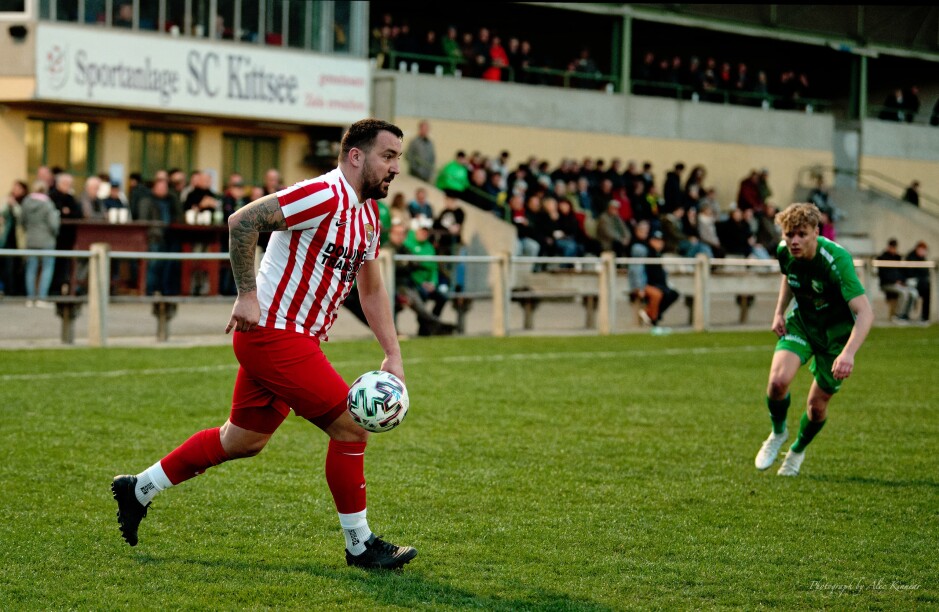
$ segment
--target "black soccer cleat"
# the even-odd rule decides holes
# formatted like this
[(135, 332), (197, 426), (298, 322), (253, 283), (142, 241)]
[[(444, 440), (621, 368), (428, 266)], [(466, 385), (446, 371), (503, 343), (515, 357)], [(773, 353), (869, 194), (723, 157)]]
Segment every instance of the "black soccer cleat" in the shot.
[(346, 549), (346, 557), (347, 565), (370, 569), (399, 569), (417, 556), (417, 550), (409, 546), (397, 546), (383, 540), (374, 534), (364, 543), (366, 551), (358, 555), (353, 555)]
[(117, 516), (123, 539), (131, 546), (136, 546), (138, 542), (137, 530), (140, 522), (147, 514), (147, 509), (150, 504), (144, 505), (140, 504), (135, 493), (135, 488), (137, 481), (136, 476), (128, 475), (121, 475), (114, 478), (111, 485), (112, 494), (118, 505)]

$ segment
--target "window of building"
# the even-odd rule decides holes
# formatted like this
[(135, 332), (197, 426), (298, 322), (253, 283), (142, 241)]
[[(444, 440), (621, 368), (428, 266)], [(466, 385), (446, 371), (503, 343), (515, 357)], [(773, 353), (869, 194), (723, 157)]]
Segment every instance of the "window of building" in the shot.
[(279, 169), (279, 140), (275, 138), (225, 134), (223, 141), (223, 183), (233, 173), (241, 174), (248, 185), (262, 185), (264, 174), (268, 169), (275, 168)]
[(157, 170), (168, 170), (176, 167), (187, 173), (192, 170), (193, 133), (181, 131), (163, 130), (139, 127), (131, 127), (130, 156), (131, 172), (139, 171), (146, 180), (152, 180)]
[(76, 183), (80, 183), (84, 178), (96, 172), (94, 161), (94, 149), (96, 130), (96, 125), (82, 122), (58, 121), (32, 118), (27, 120), (26, 132), (27, 168), (30, 179), (34, 178), (40, 166), (58, 167), (76, 177)]

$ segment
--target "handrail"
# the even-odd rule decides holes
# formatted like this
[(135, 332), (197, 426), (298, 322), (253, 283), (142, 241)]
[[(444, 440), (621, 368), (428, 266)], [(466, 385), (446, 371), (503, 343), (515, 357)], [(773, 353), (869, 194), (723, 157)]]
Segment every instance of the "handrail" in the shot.
[[(863, 185), (869, 190), (896, 201), (902, 203), (902, 194), (908, 186), (895, 178), (872, 169), (865, 168), (858, 171), (851, 168), (844, 168), (822, 165), (813, 165), (801, 168), (799, 172), (799, 183), (804, 184), (803, 174), (808, 174), (810, 178), (822, 172), (830, 172), (835, 176), (846, 175), (854, 178), (859, 185)], [(920, 209), (932, 214), (939, 215), (939, 198), (934, 197), (927, 194), (919, 193)], [(865, 178), (866, 175), (883, 182), (899, 190), (901, 195), (888, 192), (871, 183), (869, 179)]]
[[(710, 96), (722, 97), (724, 104), (731, 104), (733, 99), (748, 99), (765, 103), (767, 108), (773, 108), (779, 110), (802, 110), (808, 113), (816, 111), (829, 111), (833, 105), (831, 101), (815, 98), (801, 98), (793, 99), (767, 93), (721, 89), (716, 89), (708, 91), (698, 91), (695, 87), (664, 81), (632, 80), (630, 91), (636, 95), (657, 95), (653, 94), (634, 93), (637, 87), (643, 87), (653, 90), (673, 90), (674, 93), (666, 97), (687, 98)], [(777, 102), (792, 103), (793, 109), (780, 108), (776, 106)]]

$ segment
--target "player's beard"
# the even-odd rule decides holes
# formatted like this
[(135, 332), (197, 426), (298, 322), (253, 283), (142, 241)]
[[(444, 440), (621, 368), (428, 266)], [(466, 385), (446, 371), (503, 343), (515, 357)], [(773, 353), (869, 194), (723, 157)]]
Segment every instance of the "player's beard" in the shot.
[(373, 172), (371, 165), (366, 160), (363, 169), (363, 175), (362, 196), (363, 200), (368, 199), (378, 199), (386, 197), (388, 193), (388, 186), (383, 182), (386, 180), (390, 182), (393, 178), (393, 175), (379, 176), (377, 172)]

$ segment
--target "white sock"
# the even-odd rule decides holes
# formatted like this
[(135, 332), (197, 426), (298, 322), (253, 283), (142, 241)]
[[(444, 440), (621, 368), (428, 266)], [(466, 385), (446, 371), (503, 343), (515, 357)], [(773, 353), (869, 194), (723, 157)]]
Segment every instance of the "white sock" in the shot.
[(339, 519), (343, 532), (345, 538), (346, 548), (351, 554), (356, 555), (362, 554), (366, 550), (365, 545), (365, 541), (373, 534), (368, 526), (366, 518), (366, 511), (364, 508), (361, 512), (346, 514), (339, 513)]
[(135, 494), (139, 502), (145, 506), (150, 503), (156, 494), (173, 485), (165, 473), (159, 461), (137, 476), (137, 481), (135, 489)]

